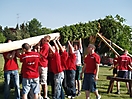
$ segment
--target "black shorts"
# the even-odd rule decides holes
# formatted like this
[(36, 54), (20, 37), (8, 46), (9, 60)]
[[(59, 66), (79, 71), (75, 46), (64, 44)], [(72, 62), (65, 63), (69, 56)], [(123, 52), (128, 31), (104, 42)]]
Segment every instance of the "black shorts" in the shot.
[(113, 70), (113, 74), (117, 74), (117, 68), (114, 68)]

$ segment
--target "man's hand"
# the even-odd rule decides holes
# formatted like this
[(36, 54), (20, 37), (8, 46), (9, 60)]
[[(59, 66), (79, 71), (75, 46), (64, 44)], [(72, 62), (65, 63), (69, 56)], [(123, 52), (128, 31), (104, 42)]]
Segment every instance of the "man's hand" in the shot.
[(96, 82), (98, 80), (98, 76), (95, 75), (95, 78), (94, 78)]
[(80, 78), (82, 81), (82, 77), (83, 73), (80, 74)]

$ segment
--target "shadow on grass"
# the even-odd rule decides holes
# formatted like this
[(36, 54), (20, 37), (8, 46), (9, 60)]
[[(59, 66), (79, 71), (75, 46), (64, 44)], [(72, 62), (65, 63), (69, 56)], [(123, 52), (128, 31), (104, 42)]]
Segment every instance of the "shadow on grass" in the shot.
[(108, 94), (107, 91), (106, 89), (106, 91), (102, 89), (99, 89), (99, 94), (103, 95), (101, 96), (106, 96), (113, 99), (113, 98), (122, 99), (122, 98), (125, 99), (130, 99), (130, 95), (125, 93), (115, 94), (114, 93), (114, 92)]
[(4, 83), (2, 83), (4, 82), (0, 83), (0, 92), (1, 94), (4, 93)]

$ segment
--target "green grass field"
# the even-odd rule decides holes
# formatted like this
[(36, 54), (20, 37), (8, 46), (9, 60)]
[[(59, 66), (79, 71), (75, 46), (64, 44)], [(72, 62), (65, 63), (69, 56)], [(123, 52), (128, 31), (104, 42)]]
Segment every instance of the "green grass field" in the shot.
[[(108, 84), (109, 86), (109, 82), (110, 81), (106, 80), (106, 76), (111, 75), (112, 75), (112, 71), (109, 71), (109, 68), (111, 68), (107, 66), (103, 67), (105, 66), (100, 66), (99, 79), (97, 83), (97, 86), (100, 94), (102, 98), (100, 99), (116, 99), (114, 98), (119, 99), (130, 99), (129, 96), (129, 94), (126, 94), (127, 90), (126, 85), (125, 87), (125, 83), (121, 82), (121, 93), (120, 95), (114, 94), (115, 91), (116, 93), (116, 84), (115, 84), (113, 89), (113, 93), (108, 94), (105, 92), (107, 92)], [(3, 76), (3, 59), (1, 55), (0, 56), (0, 99), (4, 99), (3, 96), (3, 89), (4, 91), (3, 84), (4, 79)], [(86, 92), (82, 91), (81, 95), (75, 98), (76, 99), (85, 99), (85, 93)], [(15, 99), (13, 98), (14, 96), (14, 91), (13, 89), (11, 90), (10, 99)], [(90, 94), (91, 98), (89, 99), (95, 99), (95, 95), (92, 93)], [(50, 91), (50, 85), (49, 87), (49, 93)]]

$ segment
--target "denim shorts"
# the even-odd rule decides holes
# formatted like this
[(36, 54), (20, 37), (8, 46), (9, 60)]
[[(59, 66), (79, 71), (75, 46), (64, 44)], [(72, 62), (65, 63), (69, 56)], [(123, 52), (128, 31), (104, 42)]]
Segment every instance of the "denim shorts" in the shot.
[(36, 94), (40, 93), (40, 87), (39, 82), (39, 78), (30, 79), (24, 78), (23, 77), (22, 84), (23, 94), (28, 94), (30, 90), (31, 89), (32, 89), (34, 94)]
[(85, 90), (89, 91), (94, 92), (97, 90), (96, 85), (96, 81), (94, 79), (95, 75), (90, 73), (84, 73), (84, 78), (83, 82), (82, 89)]
[(117, 77), (126, 78), (128, 78), (128, 71), (118, 71)]

